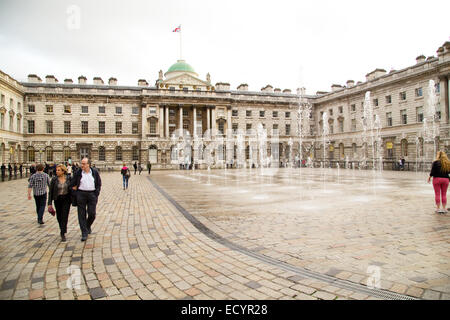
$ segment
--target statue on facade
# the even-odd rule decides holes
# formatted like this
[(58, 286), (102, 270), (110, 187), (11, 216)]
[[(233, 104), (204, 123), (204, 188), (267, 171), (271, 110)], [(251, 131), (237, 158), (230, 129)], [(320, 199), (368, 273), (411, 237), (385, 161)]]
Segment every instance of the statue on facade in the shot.
[(161, 70), (159, 71), (159, 75), (158, 79), (162, 81), (163, 79), (163, 71)]
[(206, 80), (209, 84), (211, 82), (210, 73), (207, 73), (206, 78)]

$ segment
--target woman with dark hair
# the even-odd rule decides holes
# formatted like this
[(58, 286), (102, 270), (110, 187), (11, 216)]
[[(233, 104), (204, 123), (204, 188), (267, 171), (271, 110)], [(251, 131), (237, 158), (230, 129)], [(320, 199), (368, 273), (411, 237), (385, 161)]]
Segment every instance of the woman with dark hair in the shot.
[(50, 183), (49, 191), (48, 204), (48, 211), (54, 214), (54, 210), (52, 204), (53, 200), (55, 202), (56, 214), (60, 229), (61, 239), (62, 241), (66, 241), (65, 234), (67, 231), (67, 226), (71, 203), (71, 192), (70, 187), (71, 180), (69, 176), (67, 176), (67, 169), (65, 165), (61, 164), (56, 166), (56, 175), (52, 179)]
[(124, 162), (122, 169), (121, 167), (121, 173), (123, 177), (123, 188), (124, 190), (128, 188), (128, 181), (130, 177), (131, 174), (129, 169)]
[[(449, 183), (450, 166), (450, 162), (445, 152), (441, 151), (437, 152), (436, 160), (433, 162), (432, 167), (430, 174), (428, 178), (428, 184), (433, 176), (433, 185), (435, 193), (435, 201), (437, 209), (435, 213), (446, 213), (447, 211), (446, 207), (447, 201), (446, 195)], [(442, 209), (440, 209), (441, 201), (442, 203)]]

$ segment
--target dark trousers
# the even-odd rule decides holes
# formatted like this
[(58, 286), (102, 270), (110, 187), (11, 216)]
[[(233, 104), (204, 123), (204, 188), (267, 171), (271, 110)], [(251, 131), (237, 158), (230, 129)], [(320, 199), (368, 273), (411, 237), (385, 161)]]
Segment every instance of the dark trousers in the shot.
[(71, 203), (71, 198), (70, 194), (66, 194), (68, 195), (62, 195), (57, 197), (55, 201), (55, 206), (56, 214), (60, 229), (62, 235), (66, 233), (67, 233), (67, 226)]
[(38, 221), (42, 221), (43, 219), (43, 215), (45, 210), (47, 198), (47, 194), (46, 193), (43, 195), (38, 196), (34, 195), (34, 196), (36, 207), (36, 212), (38, 217)]
[(88, 236), (88, 228), (90, 228), (94, 221), (96, 216), (96, 209), (97, 201), (98, 197), (96, 196), (95, 192), (91, 192), (77, 191), (77, 200), (78, 218), (82, 236)]

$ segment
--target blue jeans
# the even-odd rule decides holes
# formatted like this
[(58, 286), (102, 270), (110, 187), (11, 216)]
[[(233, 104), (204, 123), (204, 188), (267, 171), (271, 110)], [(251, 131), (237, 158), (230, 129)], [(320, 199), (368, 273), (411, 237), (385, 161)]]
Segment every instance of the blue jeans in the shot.
[(42, 221), (43, 219), (43, 215), (45, 210), (47, 197), (47, 196), (46, 192), (44, 195), (37, 196), (35, 195), (34, 197), (36, 205), (36, 210), (38, 218), (38, 221)]
[(129, 177), (128, 177), (125, 175), (123, 175), (123, 186), (124, 188), (128, 188), (128, 183)]

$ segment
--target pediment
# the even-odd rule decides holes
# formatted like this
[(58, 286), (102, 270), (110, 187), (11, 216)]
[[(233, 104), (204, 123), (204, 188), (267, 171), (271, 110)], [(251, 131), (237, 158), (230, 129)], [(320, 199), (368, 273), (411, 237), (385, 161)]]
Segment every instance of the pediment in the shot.
[(212, 86), (208, 82), (204, 81), (186, 73), (186, 74), (177, 75), (177, 76), (161, 81), (162, 84), (174, 85), (197, 86)]

